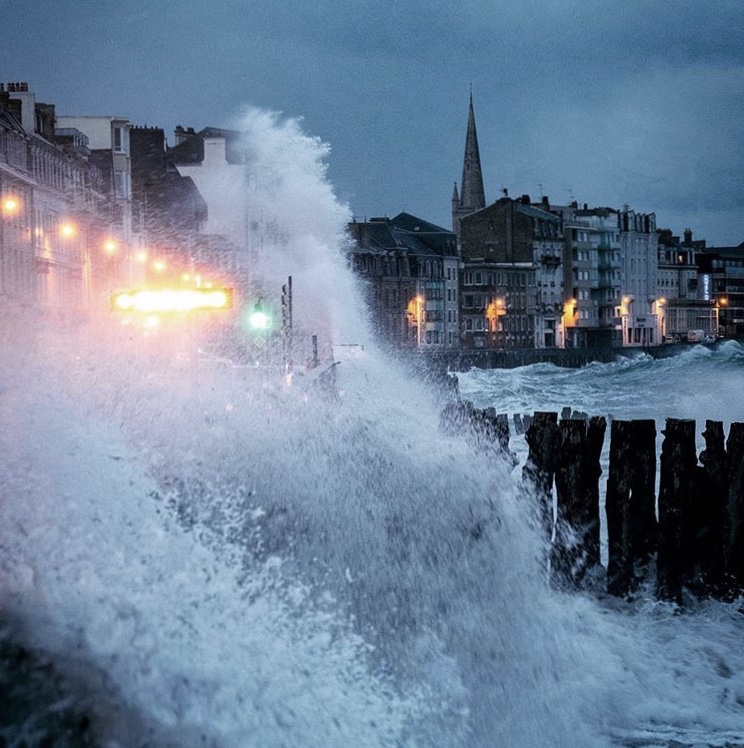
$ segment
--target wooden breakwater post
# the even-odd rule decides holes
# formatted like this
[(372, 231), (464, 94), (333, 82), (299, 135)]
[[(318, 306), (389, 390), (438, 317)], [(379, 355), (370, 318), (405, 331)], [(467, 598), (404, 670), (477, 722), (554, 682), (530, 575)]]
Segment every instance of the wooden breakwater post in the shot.
[(529, 426), (524, 433), (529, 449), (527, 459), (522, 472), (523, 484), (531, 486), (535, 497), (536, 518), (547, 543), (551, 543), (553, 531), (553, 505), (552, 490), (560, 437), (556, 412), (538, 412), (534, 413)]
[(468, 401), (457, 401), (446, 404), (440, 415), (439, 432), (449, 435), (462, 435), (478, 452), (495, 452), (515, 460), (509, 450), (510, 432), (507, 414), (497, 414), (494, 408), (477, 409)]
[(732, 423), (726, 443), (726, 470), (728, 482), (723, 525), (723, 548), (724, 596), (731, 599), (744, 592), (744, 423)]
[(551, 577), (558, 585), (581, 588), (588, 574), (593, 577), (600, 567), (600, 489), (599, 482), (602, 472), (600, 460), (606, 429), (605, 417), (567, 418), (558, 423), (559, 435), (555, 465), (556, 508), (555, 535), (551, 559)]
[(698, 478), (695, 436), (695, 421), (668, 418), (664, 429), (660, 465), (658, 509), (657, 586), (657, 595), (660, 599), (682, 604), (682, 586), (690, 586), (694, 578), (697, 556), (696, 538), (697, 532), (693, 517), (693, 508), (698, 500)]
[(724, 520), (729, 489), (729, 481), (723, 422), (707, 420), (703, 436), (706, 446), (699, 456), (701, 466), (697, 468), (696, 484), (698, 496), (693, 504), (691, 520), (693, 526), (696, 546), (694, 578), (694, 588), (697, 594), (718, 597), (725, 595), (724, 572), (724, 547), (725, 541)]
[[(662, 599), (681, 604), (685, 588), (697, 596), (710, 595), (731, 601), (744, 592), (744, 423), (732, 423), (725, 442), (722, 422), (707, 420), (704, 433), (705, 449), (697, 457), (694, 420), (669, 418), (664, 428), (659, 473), (658, 519), (656, 495), (656, 424), (654, 419), (626, 421), (612, 419), (605, 507), (608, 544), (607, 591), (616, 596), (630, 596), (655, 570), (657, 595)], [(587, 418), (565, 408), (560, 424), (557, 412), (535, 412), (533, 416), (515, 417), (515, 428), (524, 423), (529, 452), (522, 473), (523, 489), (528, 492), (536, 523), (550, 553), (552, 581), (560, 586), (583, 587), (592, 570), (599, 567), (599, 532), (601, 517), (599, 496), (600, 460), (606, 426), (604, 417)], [(505, 454), (515, 460), (509, 449), (509, 418), (491, 408), (478, 410), (469, 402), (448, 403), (441, 415), (440, 428), (444, 433), (461, 435), (480, 452)]]
[(606, 493), (606, 508), (608, 543), (607, 588), (609, 593), (618, 596), (629, 596), (647, 576), (650, 561), (656, 547), (657, 524), (655, 508), (656, 456), (656, 427), (654, 419), (629, 421), (613, 420), (611, 426), (609, 466)]

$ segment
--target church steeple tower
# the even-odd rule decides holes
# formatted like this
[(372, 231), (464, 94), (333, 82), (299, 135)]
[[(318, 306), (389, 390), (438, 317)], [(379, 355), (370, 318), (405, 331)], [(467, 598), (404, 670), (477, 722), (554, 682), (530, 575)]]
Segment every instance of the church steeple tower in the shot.
[[(486, 204), (478, 142), (472, 94), (471, 90), (469, 102), (469, 108), (462, 176), (459, 194), (459, 200), (457, 204), (453, 194), (453, 230), (459, 238), (460, 232), (460, 218), (485, 207)], [(455, 195), (458, 193), (455, 185)]]

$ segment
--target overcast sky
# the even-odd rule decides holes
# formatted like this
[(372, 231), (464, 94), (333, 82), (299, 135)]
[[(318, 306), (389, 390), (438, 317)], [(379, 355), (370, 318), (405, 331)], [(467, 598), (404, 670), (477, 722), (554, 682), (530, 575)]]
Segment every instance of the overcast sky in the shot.
[(0, 48), (0, 81), (27, 80), (40, 101), (56, 104), (59, 114), (114, 114), (129, 117), (135, 124), (163, 126), (171, 141), (175, 125), (234, 127), (243, 106), (254, 105), (303, 119), (305, 130), (330, 144), (329, 176), (355, 216), (394, 215), (403, 209), (450, 229), (452, 187), (461, 175), (469, 91), (472, 83), (487, 201), (496, 200), (505, 186), (511, 195), (547, 196), (556, 203), (573, 199), (595, 206), (630, 207), (657, 214), (658, 225), (680, 234), (688, 227), (711, 245), (738, 244), (744, 240), (744, 13), (743, 0), (521, 0), (347, 0), (178, 0), (45, 0), (3, 0), (3, 38)]

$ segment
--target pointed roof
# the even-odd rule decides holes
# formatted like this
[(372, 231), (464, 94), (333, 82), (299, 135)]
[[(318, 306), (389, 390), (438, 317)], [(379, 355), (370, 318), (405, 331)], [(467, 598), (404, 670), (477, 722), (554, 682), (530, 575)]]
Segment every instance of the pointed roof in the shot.
[(460, 206), (461, 210), (476, 211), (486, 206), (485, 197), (475, 118), (472, 93), (470, 95), (468, 120), (460, 195)]

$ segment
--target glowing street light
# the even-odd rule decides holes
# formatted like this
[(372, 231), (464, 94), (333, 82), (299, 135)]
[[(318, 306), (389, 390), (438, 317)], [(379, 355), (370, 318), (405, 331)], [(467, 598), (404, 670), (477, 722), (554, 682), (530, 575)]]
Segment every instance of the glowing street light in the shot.
[(117, 243), (113, 239), (109, 239), (104, 242), (103, 247), (104, 250), (107, 254), (112, 255), (117, 251), (118, 247)]
[(497, 318), (506, 314), (505, 304), (503, 298), (497, 297), (489, 303), (486, 309), (485, 315), (489, 323), (489, 331), (493, 332), (497, 332)]
[(12, 215), (16, 213), (20, 208), (20, 200), (13, 196), (7, 196), (2, 201), (2, 210), (3, 214), (8, 215)]
[(71, 238), (75, 236), (77, 232), (77, 229), (75, 225), (71, 223), (62, 223), (59, 228), (60, 235), (64, 238)]
[(420, 294), (411, 299), (407, 306), (406, 311), (411, 325), (415, 322), (417, 330), (417, 347), (421, 347), (422, 333), (422, 319), (425, 306), (425, 298)]

